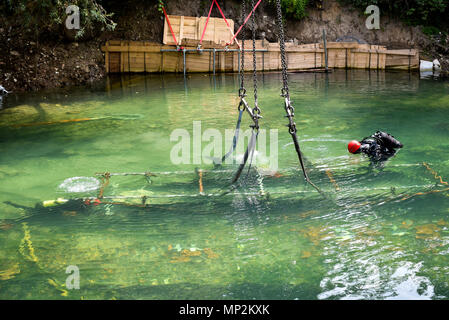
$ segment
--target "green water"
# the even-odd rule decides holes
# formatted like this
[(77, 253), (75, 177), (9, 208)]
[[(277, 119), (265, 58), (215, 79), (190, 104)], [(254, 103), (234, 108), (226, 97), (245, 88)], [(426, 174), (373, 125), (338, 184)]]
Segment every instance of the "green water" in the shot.
[[(170, 142), (171, 131), (182, 128), (193, 134), (193, 121), (201, 121), (201, 129), (234, 129), (237, 115), (239, 77), (233, 75), (192, 75), (185, 82), (182, 76), (140, 76), (112, 78), (95, 86), (7, 97), (7, 108), (0, 112), (0, 299), (445, 299), (449, 297), (449, 202), (447, 186), (421, 163), (425, 162), (445, 182), (449, 181), (449, 82), (436, 79), (421, 79), (415, 74), (356, 71), (340, 71), (329, 74), (290, 74), (290, 83), (301, 144), (311, 179), (328, 195), (326, 200), (304, 183), (287, 129), (282, 102), (279, 96), (281, 77), (276, 73), (260, 75), (258, 79), (259, 99), (263, 117), (261, 128), (278, 130), (278, 174), (260, 176), (254, 170), (242, 176), (242, 186), (225, 196), (217, 195), (227, 189), (235, 164), (216, 168), (209, 164), (173, 164), (169, 154), (176, 142)], [(155, 172), (150, 185), (143, 176), (112, 177), (104, 196), (147, 195), (150, 205), (145, 208), (116, 204), (84, 206), (77, 203), (58, 207), (41, 207), (44, 200), (95, 196), (98, 191), (77, 194), (64, 192), (59, 187), (64, 180), (73, 177), (90, 177), (105, 172)], [(404, 148), (382, 168), (371, 167), (366, 157), (347, 154), (346, 145), (349, 140), (362, 138), (379, 129), (390, 132), (404, 144)], [(80, 272), (80, 290), (66, 289), (66, 267), (77, 266)], [(207, 171), (202, 176), (205, 196), (199, 195), (197, 167)], [(100, 117), (96, 120), (48, 124), (56, 121)], [(242, 128), (248, 128), (250, 121), (245, 113)]]

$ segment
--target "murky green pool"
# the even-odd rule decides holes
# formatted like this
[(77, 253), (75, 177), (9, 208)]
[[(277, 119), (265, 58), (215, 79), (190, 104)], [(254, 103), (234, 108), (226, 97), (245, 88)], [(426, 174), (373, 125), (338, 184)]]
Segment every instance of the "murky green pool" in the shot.
[[(278, 131), (278, 171), (263, 164), (242, 177), (242, 186), (221, 197), (220, 192), (227, 190), (235, 164), (216, 168), (211, 164), (173, 164), (169, 155), (176, 143), (169, 140), (174, 129), (184, 129), (193, 136), (193, 121), (200, 121), (202, 133), (209, 128), (222, 132), (234, 128), (237, 117), (238, 76), (232, 75), (191, 75), (185, 82), (182, 76), (140, 76), (113, 78), (92, 88), (72, 89), (8, 97), (7, 109), (0, 111), (0, 299), (428, 299), (449, 298), (449, 194), (447, 190), (449, 178), (449, 81), (420, 78), (415, 74), (354, 71), (338, 71), (331, 74), (290, 74), (290, 81), (300, 139), (311, 179), (328, 195), (326, 200), (304, 183), (287, 129), (279, 91), (281, 78), (277, 73), (259, 75), (259, 98), (263, 116), (261, 127)], [(149, 184), (144, 176), (113, 176), (103, 193), (111, 201), (97, 205), (84, 205), (80, 202), (45, 208), (42, 201), (95, 196), (98, 190), (75, 193), (64, 192), (59, 186), (67, 179), (74, 177), (95, 177), (95, 173), (148, 172), (156, 173)], [(364, 138), (379, 129), (392, 133), (406, 146), (382, 168), (372, 167), (366, 158), (348, 154), (345, 146), (349, 140)], [(68, 265), (79, 267), (80, 289), (69, 290), (66, 285)], [(136, 197), (122, 205), (112, 197)], [(147, 208), (138, 207), (142, 195), (147, 196)], [(247, 129), (250, 123), (246, 114), (241, 128)], [(200, 180), (205, 195), (200, 195)], [(192, 160), (196, 152), (191, 144)], [(196, 168), (204, 170), (201, 177)], [(269, 158), (268, 152), (259, 156)]]

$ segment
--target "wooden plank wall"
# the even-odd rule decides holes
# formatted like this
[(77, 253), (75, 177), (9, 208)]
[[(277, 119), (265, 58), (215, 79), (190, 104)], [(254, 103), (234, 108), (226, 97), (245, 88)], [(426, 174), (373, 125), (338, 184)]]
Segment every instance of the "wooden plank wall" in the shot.
[[(174, 49), (174, 46), (157, 44), (145, 41), (109, 41), (101, 48), (105, 52), (106, 66), (106, 71), (110, 73), (165, 72), (183, 72), (184, 65), (182, 52), (161, 52), (161, 49)], [(419, 51), (414, 49), (388, 50), (383, 46), (365, 44), (334, 42), (329, 42), (327, 46), (328, 54), (328, 68), (384, 69), (388, 68), (414, 70), (419, 68)], [(324, 49), (322, 43), (296, 45), (287, 42), (286, 47), (288, 70), (296, 70), (320, 68), (324, 68)], [(281, 70), (281, 62), (279, 44), (258, 40), (255, 47), (267, 52), (256, 52), (257, 69), (263, 71), (272, 71)], [(205, 51), (200, 54), (196, 52), (186, 52), (186, 72), (212, 72), (214, 68), (213, 63), (213, 53)], [(215, 72), (237, 72), (239, 68), (239, 52), (216, 52), (215, 61)], [(253, 71), (253, 52), (245, 52), (245, 71)], [(182, 43), (188, 49), (196, 49), (197, 42), (186, 39)], [(218, 48), (213, 41), (205, 41), (202, 48)], [(252, 41), (245, 41), (245, 50), (252, 50)], [(235, 45), (230, 48), (237, 48)]]
[(418, 50), (414, 49), (403, 49), (399, 50), (388, 50), (386, 61), (386, 67), (392, 69), (402, 69), (406, 70), (411, 69), (418, 69), (420, 61), (419, 60), (419, 54)]

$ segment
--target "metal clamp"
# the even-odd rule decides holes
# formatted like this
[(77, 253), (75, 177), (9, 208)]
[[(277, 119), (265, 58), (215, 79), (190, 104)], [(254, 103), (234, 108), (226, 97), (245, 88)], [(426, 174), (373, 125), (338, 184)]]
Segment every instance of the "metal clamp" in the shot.
[(242, 86), (239, 90), (239, 97), (243, 98), (247, 96), (246, 91), (247, 90), (243, 87)]
[[(239, 112), (240, 111), (248, 110), (249, 108), (248, 104), (244, 98), (244, 96), (241, 96), (241, 98), (238, 108)], [(241, 108), (243, 105), (243, 109)]]
[(289, 93), (287, 88), (285, 87), (284, 86), (281, 90), (281, 96), (286, 98), (287, 97), (289, 96)]

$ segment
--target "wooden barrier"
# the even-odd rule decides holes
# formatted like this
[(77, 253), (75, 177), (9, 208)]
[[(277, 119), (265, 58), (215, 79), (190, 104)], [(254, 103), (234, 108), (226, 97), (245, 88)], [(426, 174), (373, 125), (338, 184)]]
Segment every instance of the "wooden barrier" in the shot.
[[(199, 41), (183, 38), (182, 45), (188, 52), (176, 51), (174, 45), (164, 45), (143, 41), (109, 41), (101, 48), (105, 55), (106, 72), (111, 73), (133, 73), (137, 72), (152, 73), (173, 72), (177, 73), (188, 72), (239, 72), (240, 62), (241, 53), (237, 51), (237, 45), (228, 47), (235, 51), (224, 51), (224, 46), (217, 45), (215, 41), (204, 41), (202, 47), (209, 50), (214, 48), (220, 51), (205, 51), (199, 53), (195, 50)], [(419, 51), (414, 49), (389, 50), (384, 46), (343, 42), (327, 42), (328, 60), (328, 68), (385, 69), (394, 69), (415, 70), (419, 68)], [(295, 45), (291, 43), (286, 43), (286, 50), (288, 70), (293, 71), (322, 68), (324, 67), (324, 49), (322, 43)], [(278, 43), (271, 43), (259, 39), (256, 43), (256, 49), (261, 51), (256, 52), (257, 69), (263, 71), (276, 71), (281, 70), (280, 48)], [(249, 51), (245, 53), (245, 70), (250, 72), (253, 68), (253, 53)], [(252, 41), (246, 40), (245, 45), (246, 50), (252, 50)]]

